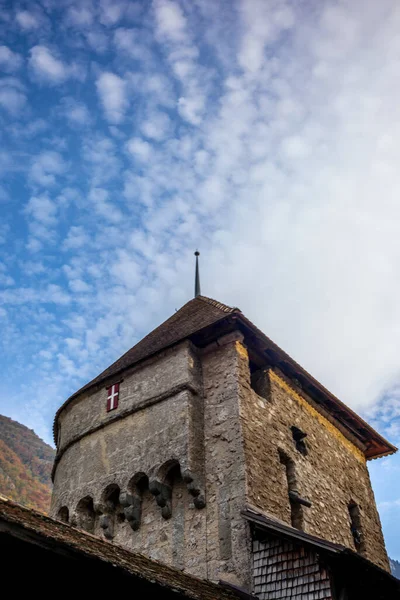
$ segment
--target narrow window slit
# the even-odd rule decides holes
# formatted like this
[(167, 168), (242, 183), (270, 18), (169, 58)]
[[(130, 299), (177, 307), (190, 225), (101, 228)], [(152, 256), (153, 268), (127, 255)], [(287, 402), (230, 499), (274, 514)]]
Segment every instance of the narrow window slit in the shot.
[(279, 449), (279, 456), (281, 464), (285, 467), (288, 491), (288, 495), (290, 503), (291, 515), (291, 523), (293, 527), (300, 530), (304, 530), (304, 511), (303, 507), (311, 508), (311, 502), (304, 498), (302, 498), (299, 492), (295, 464), (293, 460), (286, 453)]
[(359, 505), (352, 501), (348, 507), (350, 519), (350, 525), (351, 531), (356, 549), (358, 553), (363, 553), (365, 549), (365, 544), (362, 524), (361, 511)]

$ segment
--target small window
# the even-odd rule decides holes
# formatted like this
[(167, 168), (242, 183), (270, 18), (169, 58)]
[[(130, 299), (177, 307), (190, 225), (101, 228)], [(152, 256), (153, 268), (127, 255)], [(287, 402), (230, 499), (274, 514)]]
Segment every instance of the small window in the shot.
[(269, 374), (267, 368), (258, 368), (255, 364), (250, 361), (249, 363), (250, 369), (250, 381), (251, 387), (257, 394), (259, 396), (263, 398), (267, 401), (271, 399), (270, 380)]
[(107, 388), (107, 412), (111, 411), (117, 408), (118, 407), (119, 399), (119, 383), (117, 383)]
[(296, 426), (292, 426), (291, 428), (293, 440), (294, 440), (296, 449), (304, 456), (307, 456), (308, 452), (307, 446), (305, 442), (305, 438), (307, 437), (307, 433), (305, 433), (297, 427)]

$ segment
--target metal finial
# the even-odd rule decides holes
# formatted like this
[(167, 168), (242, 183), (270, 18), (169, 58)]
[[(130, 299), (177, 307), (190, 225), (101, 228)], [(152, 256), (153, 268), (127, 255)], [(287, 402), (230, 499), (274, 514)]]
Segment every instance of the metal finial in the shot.
[(201, 295), (200, 283), (199, 268), (198, 258), (200, 254), (200, 253), (197, 249), (194, 254), (196, 258), (196, 262), (195, 279), (195, 297)]

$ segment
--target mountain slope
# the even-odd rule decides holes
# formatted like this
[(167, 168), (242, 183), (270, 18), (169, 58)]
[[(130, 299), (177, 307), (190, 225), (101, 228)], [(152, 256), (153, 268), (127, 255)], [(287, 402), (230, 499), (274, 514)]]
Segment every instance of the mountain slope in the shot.
[(0, 415), (0, 494), (27, 506), (45, 512), (49, 509), (51, 493), (51, 481), (50, 477), (52, 464), (54, 459), (55, 451), (38, 437), (33, 431), (9, 418)]
[(397, 578), (400, 579), (400, 562), (396, 560), (392, 559), (390, 559), (390, 565), (392, 574)]

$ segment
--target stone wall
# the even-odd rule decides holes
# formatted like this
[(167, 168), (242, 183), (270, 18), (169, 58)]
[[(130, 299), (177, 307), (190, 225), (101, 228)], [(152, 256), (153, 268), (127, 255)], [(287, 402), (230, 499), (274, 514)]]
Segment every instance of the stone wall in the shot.
[(190, 343), (185, 342), (125, 373), (121, 383), (118, 409), (106, 413), (106, 387), (77, 398), (62, 411), (59, 418), (61, 432), (52, 503), (52, 515), (61, 517), (60, 510), (68, 507), (71, 523), (123, 546), (185, 570), (197, 576), (217, 581), (223, 579), (237, 585), (249, 586), (251, 582), (249, 526), (239, 514), (245, 503), (245, 463), (239, 415), (239, 367), (243, 369), (234, 334), (200, 353)]
[(227, 336), (203, 353), (202, 361), (204, 389), (206, 489), (207, 507), (207, 545), (208, 577), (213, 580), (222, 579), (234, 584), (251, 589), (251, 551), (249, 527), (240, 514), (245, 504), (245, 465), (243, 439), (239, 414), (239, 397), (241, 374), (243, 365), (240, 354), (241, 347), (234, 336)]
[[(118, 409), (106, 413), (107, 393), (105, 387), (74, 401), (60, 414), (61, 438), (58, 463), (55, 472), (51, 513), (56, 517), (63, 506), (68, 507), (71, 522), (98, 535), (104, 535), (115, 543), (186, 570), (200, 577), (206, 577), (205, 545), (204, 476), (204, 426), (201, 369), (196, 350), (187, 341), (125, 374), (121, 384)], [(89, 498), (92, 502), (94, 514), (88, 516), (87, 501), (82, 511), (80, 501)]]
[[(121, 382), (118, 409), (107, 412), (107, 387), (118, 380), (109, 381), (102, 387), (83, 394), (66, 406), (59, 415), (60, 434), (51, 511), (53, 516), (69, 515), (71, 523), (123, 546), (202, 577), (217, 581), (221, 579), (250, 590), (252, 582), (250, 528), (240, 513), (247, 503), (289, 524), (293, 524), (293, 502), (289, 502), (289, 491), (311, 503), (311, 507), (301, 506), (295, 524), (311, 534), (355, 548), (350, 522), (349, 504), (357, 504), (363, 536), (361, 551), (368, 558), (387, 570), (388, 563), (377, 512), (363, 453), (351, 437), (345, 435), (313, 405), (312, 401), (277, 371), (258, 372), (250, 379), (249, 359), (240, 332), (235, 332), (221, 338), (201, 351), (185, 341), (124, 372)], [(301, 443), (294, 440), (292, 427), (308, 435)]]
[(189, 388), (197, 392), (201, 391), (201, 378), (199, 374), (200, 367), (194, 351), (189, 342), (184, 342), (169, 350), (161, 353), (156, 357), (126, 371), (108, 382), (107, 386), (122, 380), (120, 391), (118, 410), (106, 413), (107, 395), (105, 384), (94, 391), (89, 391), (80, 395), (66, 406), (59, 416), (58, 425), (60, 432), (57, 451), (60, 452), (74, 440), (78, 439), (87, 433), (114, 420), (122, 415), (132, 412), (158, 401), (166, 394), (170, 395), (173, 390)]
[[(251, 386), (249, 373), (243, 369), (241, 383), (241, 412), (245, 449), (247, 477), (247, 499), (250, 504), (288, 524), (292, 524), (294, 504), (289, 501), (288, 491), (287, 462), (294, 470), (295, 486), (300, 497), (311, 502), (311, 507), (298, 505), (303, 531), (357, 550), (351, 529), (349, 506), (352, 502), (359, 507), (363, 538), (361, 550), (364, 556), (387, 570), (388, 562), (379, 518), (364, 455), (357, 445), (347, 437), (313, 405), (312, 401), (277, 371), (271, 370), (263, 372), (267, 381), (256, 389), (266, 391), (263, 397), (259, 396)], [(302, 440), (306, 447), (306, 456), (299, 450), (293, 437), (293, 426), (308, 436)], [(243, 354), (243, 364), (248, 361)]]

